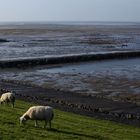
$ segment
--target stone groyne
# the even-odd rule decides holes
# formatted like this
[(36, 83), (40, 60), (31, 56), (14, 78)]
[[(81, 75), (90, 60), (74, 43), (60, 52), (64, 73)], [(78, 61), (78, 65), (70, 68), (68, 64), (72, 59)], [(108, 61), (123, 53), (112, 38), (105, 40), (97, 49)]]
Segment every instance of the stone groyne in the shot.
[(81, 54), (63, 55), (50, 56), (42, 57), (21, 58), (16, 58), (10, 59), (0, 60), (0, 68), (11, 68), (18, 67), (16, 68), (28, 67), (40, 65), (55, 64), (71, 63), (76, 62), (97, 61), (95, 60), (117, 59), (121, 59), (128, 58), (140, 57), (140, 51), (122, 51), (124, 52), (116, 51), (112, 51), (114, 52), (110, 52), (94, 53), (90, 53), (84, 54), (86, 53)]

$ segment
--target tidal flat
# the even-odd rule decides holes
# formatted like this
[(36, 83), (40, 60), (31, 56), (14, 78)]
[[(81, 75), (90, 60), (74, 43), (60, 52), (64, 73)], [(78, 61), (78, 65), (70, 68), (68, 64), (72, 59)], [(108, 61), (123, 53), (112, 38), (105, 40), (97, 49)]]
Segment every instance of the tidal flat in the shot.
[(15, 25), (0, 25), (0, 39), (6, 42), (0, 41), (0, 59), (24, 58), (39, 57), (50, 56), (72, 54), (76, 54), (94, 52), (94, 53), (98, 52), (117, 51), (135, 51), (140, 50), (140, 24), (132, 25), (79, 25), (75, 25), (43, 24), (19, 24)]
[[(31, 97), (33, 101), (39, 100), (40, 103), (44, 103), (45, 99), (55, 106), (66, 111), (70, 111), (86, 115), (102, 117), (111, 118), (114, 112), (118, 114), (117, 120), (120, 118), (125, 118), (127, 123), (134, 123), (134, 119), (138, 119), (140, 115), (139, 113), (140, 95), (139, 96), (140, 90), (140, 57), (129, 58), (126, 54), (126, 58), (118, 58), (106, 60), (100, 60), (85, 62), (62, 64), (51, 64), (26, 67), (0, 68), (0, 78), (1, 88), (5, 88), (9, 90), (14, 90), (22, 96), (27, 100)], [(50, 24), (49, 25), (43, 24), (38, 25), (36, 24), (26, 25), (14, 25), (0, 26), (0, 37), (2, 41), (0, 43), (0, 61), (11, 61), (17, 59), (26, 59), (26, 60), (34, 58), (51, 57), (56, 57), (61, 55), (66, 56), (78, 55), (94, 53), (123, 52), (127, 51), (132, 52), (140, 52), (140, 24), (132, 25), (72, 25)], [(35, 93), (35, 94), (29, 92), (31, 87)], [(38, 93), (34, 90), (34, 86), (38, 88)], [(127, 118), (130, 113), (132, 121)], [(24, 90), (26, 86), (29, 91)]]

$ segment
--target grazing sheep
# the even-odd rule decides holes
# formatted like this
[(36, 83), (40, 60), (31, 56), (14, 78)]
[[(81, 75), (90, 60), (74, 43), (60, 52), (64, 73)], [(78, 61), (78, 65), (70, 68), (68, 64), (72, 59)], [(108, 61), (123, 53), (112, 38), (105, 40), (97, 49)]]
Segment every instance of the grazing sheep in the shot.
[(1, 104), (6, 103), (8, 104), (10, 101), (12, 104), (14, 109), (15, 97), (15, 95), (11, 92), (6, 92), (8, 93), (4, 93), (1, 95), (0, 102)]
[(44, 128), (46, 128), (47, 122), (49, 122), (49, 126), (51, 129), (51, 120), (52, 120), (54, 115), (53, 110), (53, 108), (49, 106), (32, 106), (34, 107), (30, 107), (27, 111), (27, 112), (23, 114), (20, 118), (20, 124), (24, 124), (28, 119), (35, 120), (35, 126), (38, 126), (37, 120), (45, 120), (45, 123)]

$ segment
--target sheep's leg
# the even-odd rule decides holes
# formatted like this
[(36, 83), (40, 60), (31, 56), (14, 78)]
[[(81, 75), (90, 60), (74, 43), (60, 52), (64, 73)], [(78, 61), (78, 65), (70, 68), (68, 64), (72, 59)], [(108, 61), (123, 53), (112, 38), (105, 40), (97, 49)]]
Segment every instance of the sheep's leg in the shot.
[(8, 104), (5, 100), (4, 103), (5, 106)]
[(49, 121), (49, 127), (51, 130), (51, 121)]
[(14, 107), (14, 103), (12, 103), (13, 109)]
[(38, 127), (38, 123), (36, 119), (35, 122), (35, 127)]
[(9, 102), (9, 101), (7, 100), (6, 102), (8, 106)]
[(15, 97), (14, 96), (12, 100), (13, 108), (14, 108), (15, 101)]
[(47, 121), (45, 120), (44, 128), (46, 128), (47, 124)]
[(9, 107), (9, 101), (6, 101), (6, 103)]

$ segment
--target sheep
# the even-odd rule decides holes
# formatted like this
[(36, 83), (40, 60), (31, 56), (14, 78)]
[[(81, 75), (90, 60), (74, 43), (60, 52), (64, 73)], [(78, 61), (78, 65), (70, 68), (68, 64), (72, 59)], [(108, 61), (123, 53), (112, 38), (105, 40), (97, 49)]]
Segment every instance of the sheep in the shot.
[(49, 122), (49, 126), (51, 130), (51, 120), (52, 120), (54, 115), (53, 108), (49, 106), (33, 106), (31, 107), (27, 110), (28, 111), (24, 113), (20, 118), (20, 124), (25, 124), (26, 121), (30, 119), (31, 120), (35, 120), (35, 127), (39, 126), (38, 125), (37, 120), (44, 120), (45, 122), (44, 128), (46, 128), (47, 124), (47, 122)]
[(11, 102), (14, 109), (15, 97), (14, 93), (10, 92), (6, 92), (8, 93), (4, 93), (1, 95), (0, 102), (1, 104), (5, 103), (9, 104), (7, 103)]

